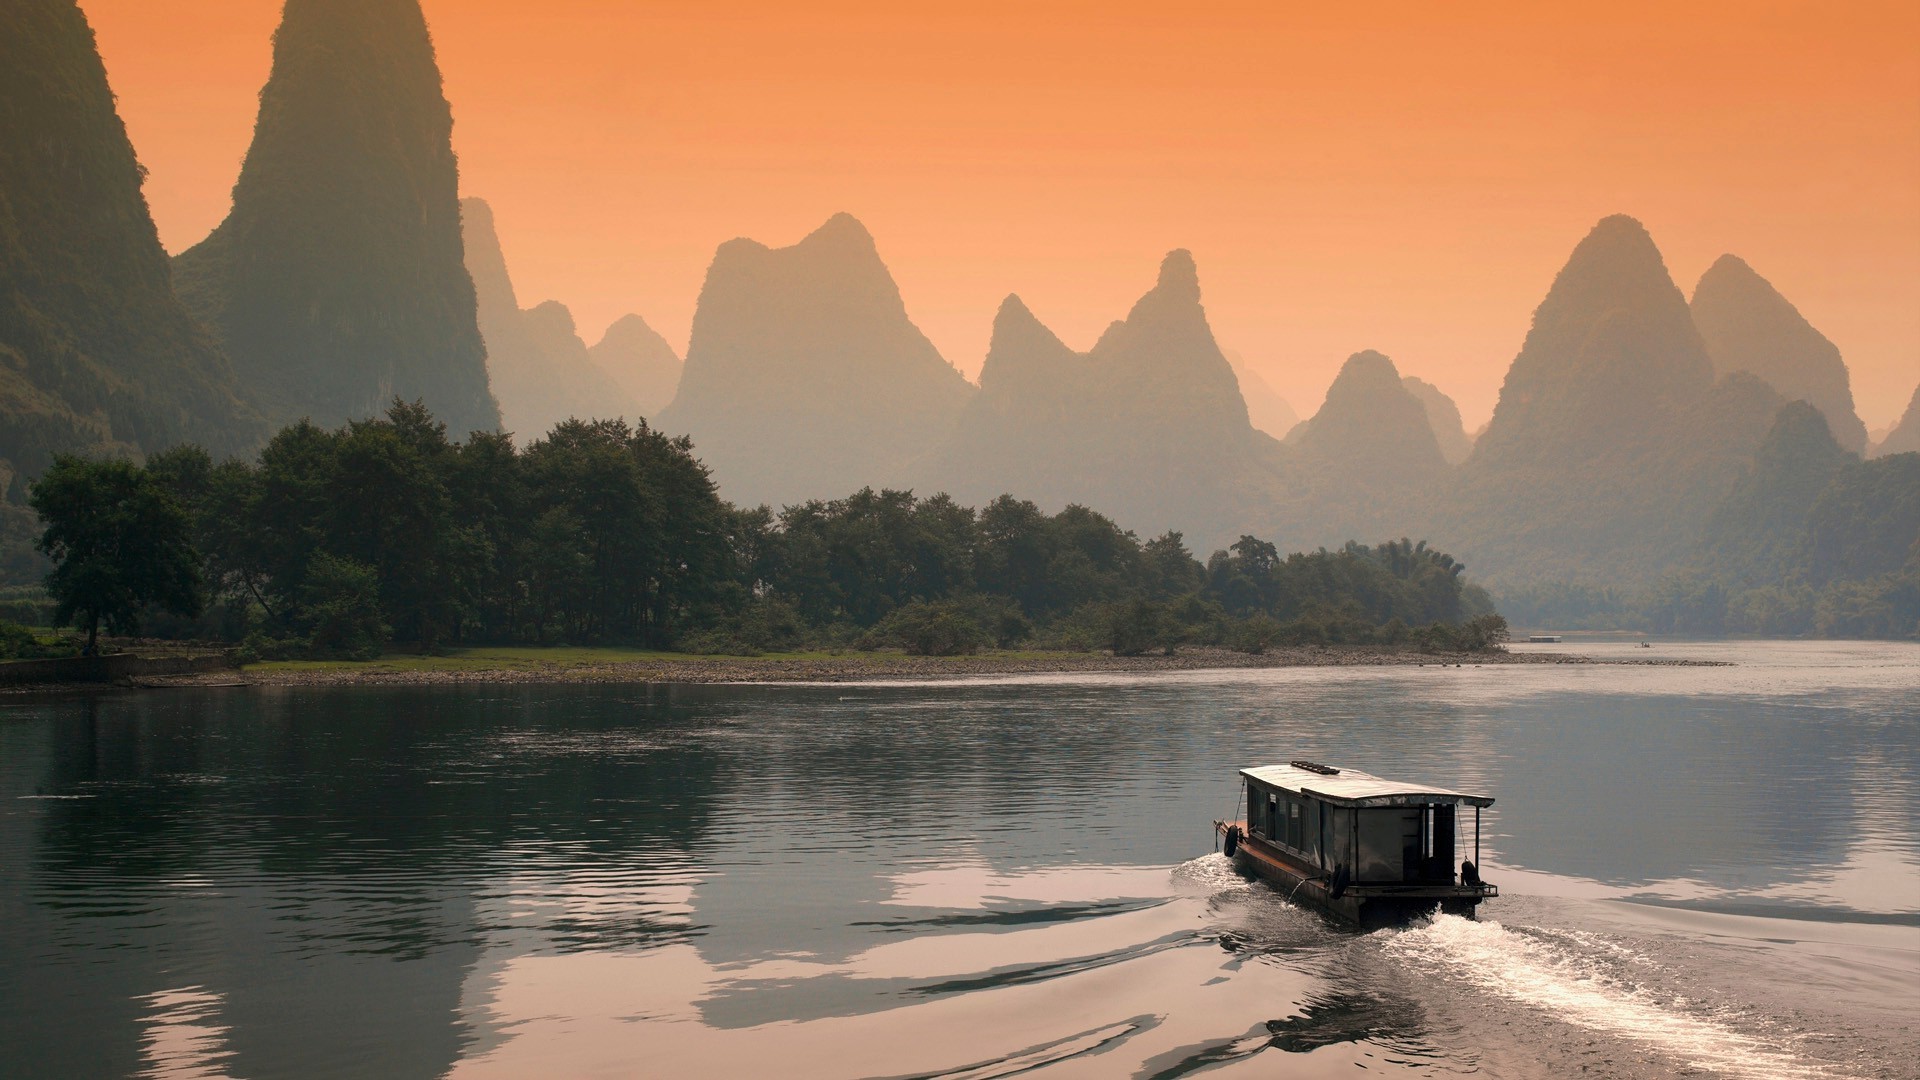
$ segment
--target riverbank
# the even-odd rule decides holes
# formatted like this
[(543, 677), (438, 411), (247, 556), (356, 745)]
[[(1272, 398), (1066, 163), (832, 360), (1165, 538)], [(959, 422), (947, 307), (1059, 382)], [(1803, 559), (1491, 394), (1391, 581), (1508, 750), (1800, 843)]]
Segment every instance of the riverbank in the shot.
[(395, 655), (368, 662), (274, 662), (208, 676), (167, 680), (166, 685), (242, 684), (268, 686), (319, 686), (529, 683), (721, 683), (844, 682), (883, 680), (945, 680), (984, 676), (1088, 672), (1133, 673), (1222, 669), (1378, 666), (1453, 667), (1620, 663), (1667, 666), (1697, 666), (1697, 662), (1669, 660), (1608, 661), (1568, 654), (1524, 652), (1434, 654), (1379, 646), (1303, 646), (1272, 649), (1260, 656), (1205, 646), (1181, 649), (1173, 656), (1116, 657), (1105, 653), (1035, 652), (994, 652), (952, 657), (912, 656), (895, 652), (803, 653), (747, 657), (727, 657), (595, 648), (472, 648), (434, 656)]

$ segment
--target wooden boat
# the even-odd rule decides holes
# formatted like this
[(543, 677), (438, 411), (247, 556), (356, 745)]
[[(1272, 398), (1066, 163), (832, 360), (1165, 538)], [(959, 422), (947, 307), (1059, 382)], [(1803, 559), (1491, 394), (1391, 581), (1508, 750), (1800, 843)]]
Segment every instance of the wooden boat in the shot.
[[(1224, 851), (1240, 869), (1271, 882), (1291, 899), (1367, 929), (1396, 925), (1440, 911), (1472, 917), (1479, 902), (1499, 895), (1496, 886), (1479, 879), (1480, 811), (1494, 802), (1492, 797), (1387, 780), (1365, 773), (1297, 760), (1285, 765), (1243, 769), (1246, 818), (1214, 823)], [(1466, 807), (1473, 808), (1472, 857), (1457, 864)]]

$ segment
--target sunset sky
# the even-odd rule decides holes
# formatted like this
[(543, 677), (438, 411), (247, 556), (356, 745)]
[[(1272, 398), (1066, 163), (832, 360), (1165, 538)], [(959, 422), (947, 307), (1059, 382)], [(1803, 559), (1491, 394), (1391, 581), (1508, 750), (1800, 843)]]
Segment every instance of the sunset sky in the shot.
[[(493, 202), (523, 304), (557, 298), (572, 307), (590, 343), (619, 314), (638, 311), (683, 350), (702, 278), (715, 246), (736, 235), (787, 245), (841, 209), (872, 229), (917, 322), (958, 368), (977, 374), (999, 299), (1015, 291), (1070, 344), (1083, 349), (1148, 286), (1166, 249), (1191, 248), (1222, 346), (1242, 353), (1307, 415), (1348, 353), (1374, 347), (1457, 397), (1472, 428), (1485, 421), (1537, 303), (1573, 245), (1600, 216), (1626, 211), (1648, 224), (1684, 289), (1723, 251), (1744, 256), (1843, 350), (1867, 424), (1890, 423), (1920, 380), (1920, 3), (1149, 3), (805, 3), (728, 0), (425, 0), (455, 116), (464, 192)], [(96, 31), (165, 244), (175, 252), (199, 240), (224, 216), (268, 68), (278, 0), (80, 0)]]

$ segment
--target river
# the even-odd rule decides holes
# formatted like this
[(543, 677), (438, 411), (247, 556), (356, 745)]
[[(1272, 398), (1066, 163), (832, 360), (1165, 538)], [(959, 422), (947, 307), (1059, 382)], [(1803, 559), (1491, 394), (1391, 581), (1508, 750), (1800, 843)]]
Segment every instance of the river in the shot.
[[(1920, 1066), (1920, 646), (1818, 642), (1559, 646), (1611, 655), (1731, 661), (1723, 667), (1538, 666), (1314, 669), (1028, 677), (951, 683), (728, 687), (489, 687), (183, 690), (0, 702), (0, 1072), (12, 1080), (43, 1077), (1357, 1077), (1916, 1077)], [(1299, 757), (1491, 793), (1482, 866), (1502, 892), (1480, 914), (1365, 935), (1340, 929), (1241, 878), (1213, 851), (1210, 821), (1234, 812), (1238, 767)]]

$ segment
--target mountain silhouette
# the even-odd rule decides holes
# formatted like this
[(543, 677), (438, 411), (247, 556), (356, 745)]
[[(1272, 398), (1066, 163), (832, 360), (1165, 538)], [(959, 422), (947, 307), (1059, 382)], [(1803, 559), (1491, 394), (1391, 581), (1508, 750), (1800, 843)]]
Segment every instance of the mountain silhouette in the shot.
[(1085, 354), (1069, 348), (1014, 295), (1005, 299), (996, 317), (990, 349), (981, 374), (980, 393), (962, 415), (950, 439), (912, 472), (916, 486), (976, 504), (1008, 492), (1055, 509), (1073, 503), (1096, 507), (1124, 526), (1146, 535), (1181, 529), (1203, 545), (1229, 543), (1257, 521), (1274, 518), (1282, 502), (1276, 464), (1283, 454), (1277, 441), (1253, 428), (1234, 370), (1216, 343), (1202, 307), (1197, 268), (1189, 252), (1176, 250), (1164, 258), (1155, 286)]
[(1802, 558), (1814, 505), (1843, 471), (1859, 459), (1834, 441), (1827, 418), (1817, 407), (1805, 401), (1794, 401), (1781, 408), (1750, 469), (1717, 508), (1707, 525), (1706, 567), (1722, 580), (1748, 586), (1772, 582)]
[(1283, 439), (1301, 422), (1298, 414), (1260, 374), (1245, 363), (1237, 353), (1227, 352), (1226, 356), (1233, 369), (1252, 424), (1256, 429), (1276, 439)]
[(25, 494), (21, 483), (47, 468), (56, 453), (141, 453), (195, 440), (218, 455), (250, 452), (267, 436), (264, 422), (240, 397), (233, 370), (212, 339), (194, 324), (172, 289), (168, 261), (142, 193), (143, 172), (123, 126), (88, 22), (72, 0), (6, 0), (0, 44), (0, 294), (0, 493), (17, 502)]
[(1692, 314), (1718, 374), (1746, 371), (1758, 376), (1790, 400), (1806, 400), (1822, 411), (1840, 445), (1857, 454), (1866, 450), (1868, 432), (1855, 412), (1848, 371), (1837, 348), (1801, 315), (1773, 286), (1735, 255), (1722, 255), (1699, 280), (1691, 302)]
[(594, 362), (632, 398), (643, 416), (653, 418), (672, 401), (682, 376), (683, 362), (670, 344), (638, 315), (628, 314), (613, 323), (590, 352)]
[(577, 332), (569, 309), (553, 300), (521, 310), (497, 233), (493, 211), (482, 199), (462, 199), (465, 257), (476, 290), (479, 323), (486, 349), (490, 383), (501, 410), (503, 427), (523, 443), (540, 438), (565, 419), (637, 418), (643, 415), (639, 405), (593, 359)]
[(244, 387), (276, 422), (308, 417), (327, 426), (376, 414), (395, 397), (421, 400), (456, 433), (499, 427), (499, 412), (489, 392), (473, 284), (464, 265), (451, 114), (418, 0), (288, 0), (274, 42), (272, 75), (262, 93), (254, 139), (235, 187), (230, 215), (206, 240), (175, 259), (175, 281), (183, 297), (222, 340)]
[(684, 371), (674, 400), (657, 418), (662, 431), (691, 435), (727, 499), (747, 505), (835, 498), (890, 478), (943, 437), (974, 390), (910, 320), (898, 289), (867, 230), (855, 218), (841, 213), (792, 247), (776, 249), (741, 238), (718, 249), (698, 300)]
[(1879, 457), (1894, 454), (1920, 452), (1920, 387), (1916, 387), (1914, 394), (1901, 418), (1887, 435), (1872, 450), (1872, 456)]
[(1362, 351), (1346, 360), (1318, 412), (1298, 426), (1287, 441), (1294, 454), (1289, 466), (1301, 501), (1295, 511), (1306, 546), (1336, 545), (1351, 539), (1374, 539), (1406, 532), (1423, 517), (1431, 500), (1449, 479), (1449, 470), (1424, 403), (1408, 389), (1392, 360), (1376, 351)]
[(1579, 244), (1535, 313), (1533, 325), (1507, 375), (1493, 419), (1465, 462), (1451, 498), (1436, 512), (1438, 538), (1490, 576), (1508, 583), (1547, 579), (1618, 583), (1648, 581), (1697, 549), (1708, 516), (1751, 462), (1784, 399), (1759, 378), (1740, 372), (1718, 381), (1685, 297), (1673, 282), (1650, 235), (1631, 217), (1604, 218)]
[(1467, 433), (1457, 404), (1435, 385), (1413, 376), (1405, 376), (1402, 381), (1406, 389), (1421, 403), (1424, 408), (1444, 459), (1451, 465), (1459, 465), (1470, 453), (1474, 442)]

